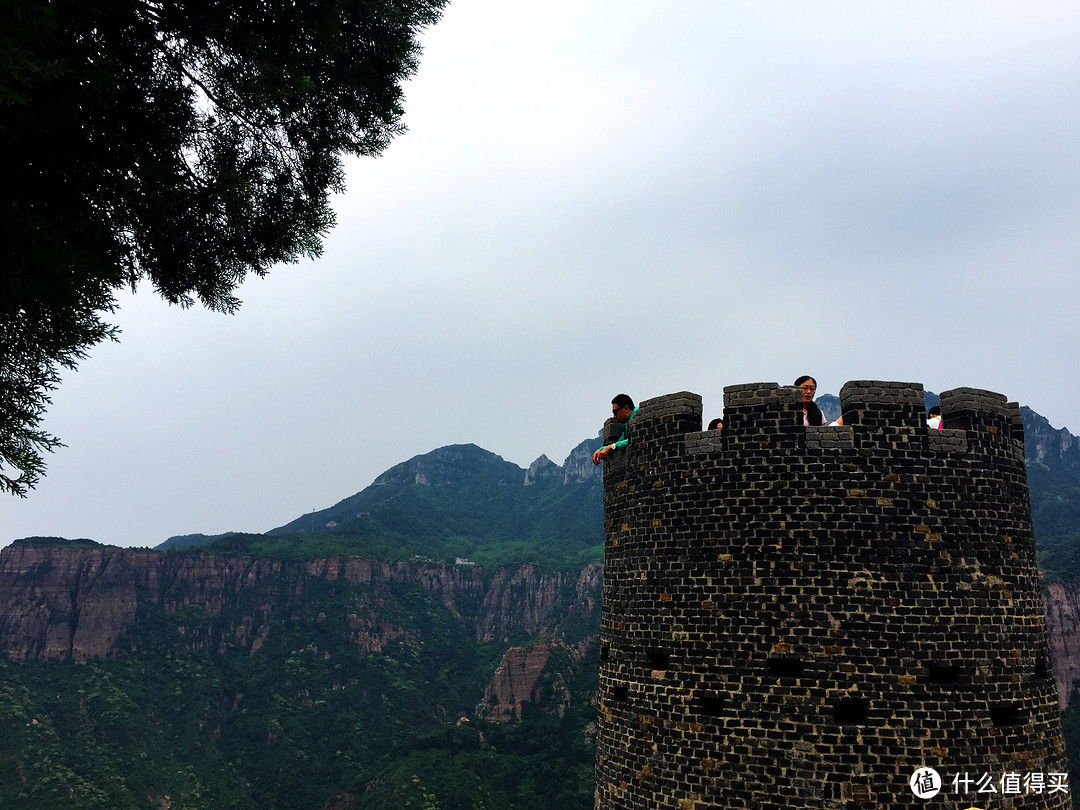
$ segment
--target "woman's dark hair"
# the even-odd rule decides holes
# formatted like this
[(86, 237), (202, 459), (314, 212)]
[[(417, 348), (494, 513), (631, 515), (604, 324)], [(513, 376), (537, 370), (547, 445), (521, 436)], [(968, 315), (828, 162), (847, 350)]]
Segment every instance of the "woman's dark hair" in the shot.
[[(825, 422), (822, 412), (813, 400), (806, 404), (807, 424), (819, 426)], [(816, 379), (809, 375), (803, 375), (796, 379), (794, 386), (798, 387), (807, 381), (812, 381), (816, 387)]]
[(713, 430), (722, 427), (722, 422), (720, 418), (715, 418), (709, 422), (707, 430)]

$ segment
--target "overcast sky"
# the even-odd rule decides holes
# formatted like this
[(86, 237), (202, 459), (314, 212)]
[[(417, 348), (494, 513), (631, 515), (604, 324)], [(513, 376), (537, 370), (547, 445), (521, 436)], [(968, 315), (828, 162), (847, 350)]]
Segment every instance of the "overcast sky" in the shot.
[(573, 446), (599, 430), (616, 392), (642, 399), (684, 389), (703, 394), (706, 418), (721, 414), (724, 385), (816, 375), (821, 393), (836, 393), (848, 379), (916, 380), (935, 392), (963, 385), (992, 389), (1033, 408), (1057, 426), (1080, 430), (1080, 47), (1080, 4), (1074, 2), (814, 2), (452, 0), (441, 23), (426, 34), (419, 72), (407, 86), (406, 132), (379, 158), (349, 163), (348, 192), (337, 199), (338, 224), (319, 260), (280, 268), (241, 287), (242, 308), (235, 317), (167, 307), (147, 288), (121, 300), (121, 343), (100, 346), (56, 394), (45, 426), (69, 445), (50, 456), (48, 475), (27, 499), (0, 499), (0, 545), (30, 534), (87, 537), (107, 544), (153, 546), (176, 534), (265, 531), (358, 492), (389, 466), (449, 443), (475, 443), (524, 467), (543, 453), (560, 464)]

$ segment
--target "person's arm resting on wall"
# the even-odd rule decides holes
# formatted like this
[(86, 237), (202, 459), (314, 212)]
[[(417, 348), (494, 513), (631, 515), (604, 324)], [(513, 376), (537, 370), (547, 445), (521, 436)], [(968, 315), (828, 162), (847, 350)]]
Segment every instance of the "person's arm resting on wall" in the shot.
[(633, 419), (638, 410), (629, 396), (625, 394), (619, 394), (612, 401), (612, 415), (615, 420), (623, 424), (623, 428), (620, 438), (613, 443), (604, 446), (593, 453), (592, 460), (595, 466), (603, 460), (607, 458), (613, 451), (623, 449), (628, 445), (627, 431), (629, 422)]

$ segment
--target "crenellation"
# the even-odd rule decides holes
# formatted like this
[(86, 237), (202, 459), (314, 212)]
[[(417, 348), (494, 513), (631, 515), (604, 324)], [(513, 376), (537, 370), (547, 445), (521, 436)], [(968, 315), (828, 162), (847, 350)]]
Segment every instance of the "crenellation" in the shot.
[[(926, 429), (921, 384), (853, 380), (840, 391), (845, 427), (802, 427), (799, 389), (766, 382), (726, 387), (723, 430), (701, 431), (701, 398), (685, 392), (644, 401), (628, 430), (629, 446), (605, 462), (605, 571), (597, 745), (597, 809), (640, 810), (683, 806), (702, 810), (786, 807), (923, 806), (906, 787), (914, 768), (927, 765), (946, 771), (1065, 770), (1061, 731), (1042, 622), (1017, 405), (994, 393), (960, 388), (941, 394), (947, 429)], [(1068, 794), (1014, 796), (1001, 806), (1065, 808)]]
[[(763, 432), (772, 432), (778, 438), (784, 433), (783, 429), (801, 427), (801, 394), (796, 387), (781, 387), (774, 383), (731, 386), (724, 388), (724, 431), (730, 436), (750, 435)], [(792, 431), (791, 436), (797, 435)]]
[(860, 426), (880, 429), (925, 426), (924, 394), (922, 385), (917, 383), (883, 382), (862, 380), (848, 382), (840, 389), (841, 412), (845, 426)]

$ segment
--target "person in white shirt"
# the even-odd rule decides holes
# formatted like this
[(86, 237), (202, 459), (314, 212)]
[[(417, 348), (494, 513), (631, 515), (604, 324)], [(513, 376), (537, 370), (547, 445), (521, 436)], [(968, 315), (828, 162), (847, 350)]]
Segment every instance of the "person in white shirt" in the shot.
[(939, 406), (933, 406), (928, 410), (927, 426), (931, 429), (943, 429), (942, 420)]

